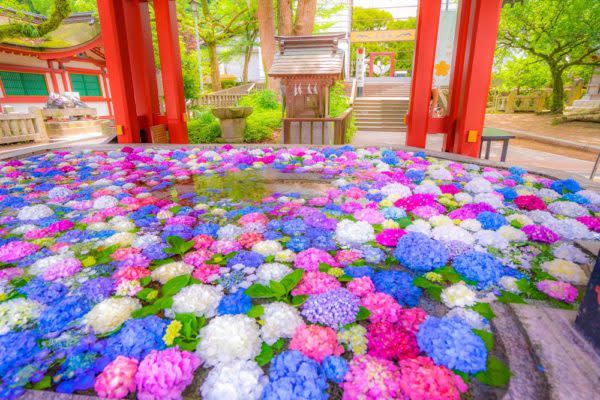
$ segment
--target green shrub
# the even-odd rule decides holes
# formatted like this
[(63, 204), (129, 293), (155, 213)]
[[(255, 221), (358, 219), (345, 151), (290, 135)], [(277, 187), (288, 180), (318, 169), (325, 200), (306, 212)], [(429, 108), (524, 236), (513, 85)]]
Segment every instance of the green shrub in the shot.
[[(334, 118), (341, 115), (350, 107), (348, 98), (345, 93), (344, 86), (343, 82), (337, 81), (330, 90), (330, 94), (329, 98), (330, 102), (329, 109), (329, 115)], [(354, 114), (353, 114), (346, 132), (346, 143), (351, 143), (353, 137), (357, 129), (356, 127)]]
[(249, 95), (242, 98), (239, 102), (239, 106), (252, 107), (253, 111), (246, 121), (247, 125), (245, 130), (244, 137), (244, 142), (262, 142), (270, 140), (274, 131), (281, 127), (282, 119), (282, 111), (281, 104), (278, 102), (276, 93), (270, 90), (262, 90), (253, 92)]
[(196, 118), (193, 119), (188, 122), (188, 135), (190, 143), (194, 144), (203, 143), (214, 143), (219, 141), (221, 134), (221, 130), (219, 121), (208, 108), (201, 111)]

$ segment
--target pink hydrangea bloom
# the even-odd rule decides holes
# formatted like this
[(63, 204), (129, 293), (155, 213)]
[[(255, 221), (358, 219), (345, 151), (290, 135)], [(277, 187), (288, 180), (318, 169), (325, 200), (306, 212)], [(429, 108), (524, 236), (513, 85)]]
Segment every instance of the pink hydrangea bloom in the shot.
[(23, 236), (24, 239), (29, 240), (33, 240), (42, 238), (53, 235), (54, 233), (48, 228), (42, 228), (40, 229), (36, 229), (26, 232)]
[(204, 283), (212, 282), (210, 278), (216, 275), (218, 276), (220, 272), (220, 266), (213, 264), (202, 264), (195, 269), (192, 273), (192, 277), (201, 281)]
[(194, 248), (198, 250), (204, 250), (210, 248), (210, 247), (215, 240), (210, 236), (208, 235), (203, 234), (196, 236), (192, 239), (194, 242)]
[(184, 215), (186, 216), (177, 216), (171, 217), (166, 219), (166, 225), (173, 225), (171, 224), (190, 226), (188, 227), (193, 227), (196, 222), (196, 218), (193, 217), (188, 215)]
[(446, 210), (440, 210), (440, 206), (436, 207), (427, 205), (428, 206), (420, 206), (415, 208), (412, 212), (415, 216), (425, 219), (428, 219), (432, 217), (437, 216), (443, 213)]
[(366, 295), (375, 291), (375, 288), (373, 283), (369, 277), (358, 277), (360, 278), (355, 278), (347, 284), (347, 289), (353, 294), (359, 297), (362, 297)]
[(201, 362), (199, 358), (192, 353), (185, 351), (181, 351), (176, 348), (171, 348), (160, 351), (153, 350), (146, 356), (140, 364), (135, 379), (138, 393), (137, 398), (141, 400), (178, 400), (182, 398), (181, 394), (186, 387), (192, 382), (195, 370), (200, 366)]
[(296, 296), (299, 295), (309, 295), (320, 294), (341, 287), (340, 283), (334, 276), (317, 271), (308, 271), (310, 272), (305, 272), (300, 282), (292, 291), (292, 295)]
[(569, 303), (573, 303), (578, 298), (579, 293), (576, 287), (569, 283), (560, 281), (546, 280), (541, 281), (537, 282), (536, 286), (538, 290), (555, 299)]
[(188, 253), (182, 259), (186, 263), (197, 267), (202, 265), (213, 257), (214, 253), (208, 250), (200, 250)]
[(54, 233), (61, 232), (69, 230), (74, 227), (74, 223), (72, 221), (68, 220), (60, 220), (49, 225), (48, 228), (52, 232)]
[(39, 248), (38, 246), (32, 243), (20, 241), (13, 241), (0, 246), (0, 262), (7, 263), (13, 262), (30, 255), (38, 250)]
[(317, 197), (310, 199), (308, 202), (308, 204), (312, 206), (323, 207), (328, 204), (329, 200), (327, 197)]
[(393, 297), (381, 292), (375, 292), (365, 295), (361, 300), (361, 305), (370, 311), (369, 321), (374, 322), (390, 322), (394, 323), (398, 321), (402, 313), (402, 308)]
[(346, 213), (351, 214), (363, 208), (362, 204), (354, 201), (349, 201), (351, 202), (346, 202), (341, 205), (341, 210)]
[(349, 198), (355, 199), (359, 199), (363, 198), (366, 194), (365, 190), (360, 189), (354, 186), (344, 192), (344, 195)]
[(12, 268), (8, 268), (0, 269), (0, 282), (4, 281), (8, 281), (14, 278), (23, 274), (23, 270), (21, 268), (15, 267), (10, 267)]
[(242, 216), (238, 221), (239, 224), (244, 225), (251, 223), (265, 225), (267, 224), (269, 220), (268, 217), (261, 213), (253, 212), (255, 213), (250, 213)]
[(306, 271), (318, 271), (319, 264), (323, 263), (332, 266), (338, 266), (338, 264), (334, 258), (328, 253), (326, 251), (314, 248), (310, 248), (301, 252), (297, 254), (294, 263), (295, 267), (303, 269)]
[(343, 347), (339, 344), (336, 333), (332, 328), (315, 325), (301, 325), (296, 331), (288, 347), (292, 350), (298, 350), (308, 357), (320, 362), (326, 357), (332, 355), (341, 355), (344, 351)]
[(577, 217), (576, 220), (582, 223), (590, 230), (596, 232), (600, 232), (600, 218), (596, 217), (588, 216), (580, 216), (582, 217)]
[(396, 201), (394, 204), (397, 207), (405, 209), (407, 211), (411, 211), (418, 207), (423, 206), (433, 206), (437, 205), (434, 195), (430, 194), (414, 194)]
[(461, 191), (456, 186), (451, 184), (446, 184), (448, 185), (440, 185), (439, 187), (442, 193), (445, 194), (453, 194), (453, 195), (458, 193)]
[(369, 208), (366, 208), (361, 210), (357, 210), (353, 215), (356, 219), (361, 221), (365, 221), (371, 224), (381, 224), (385, 219), (382, 213), (377, 210)]
[(486, 203), (473, 203), (471, 204), (467, 204), (458, 209), (451, 211), (448, 215), (449, 218), (462, 220), (469, 219), (475, 219), (479, 213), (484, 211), (495, 212), (497, 211), (490, 205)]
[(412, 308), (403, 308), (401, 311), (399, 321), (398, 319), (398, 324), (408, 331), (414, 333), (418, 332), (420, 325), (426, 320), (427, 314), (423, 309), (416, 307)]
[(527, 235), (529, 239), (534, 241), (551, 244), (557, 242), (560, 238), (555, 232), (548, 228), (544, 226), (540, 225), (526, 225), (521, 230)]
[(126, 248), (120, 248), (115, 251), (111, 254), (111, 258), (112, 258), (117, 261), (121, 261), (130, 256), (130, 255), (139, 254), (141, 250), (138, 248), (128, 247)]
[(516, 197), (513, 202), (520, 209), (531, 211), (536, 210), (544, 210), (547, 208), (546, 205), (542, 199), (534, 195), (522, 195)]
[(56, 263), (52, 265), (45, 270), (42, 276), (44, 280), (48, 281), (52, 281), (71, 276), (75, 274), (80, 271), (82, 266), (80, 261), (75, 258), (69, 258)]
[(103, 371), (95, 380), (94, 388), (98, 396), (102, 398), (119, 399), (126, 397), (129, 393), (133, 393), (136, 389), (135, 376), (138, 369), (138, 362), (136, 359), (119, 356), (105, 367)]
[(397, 244), (399, 239), (407, 233), (405, 230), (396, 228), (394, 229), (384, 229), (383, 231), (376, 235), (376, 240), (378, 244), (389, 247), (395, 247)]
[(367, 329), (368, 349), (368, 354), (381, 358), (392, 360), (398, 360), (415, 357), (420, 353), (415, 334), (404, 329), (399, 325), (388, 322), (378, 322), (369, 324)]
[(399, 362), (399, 366), (401, 371), (401, 375), (399, 383), (404, 396), (403, 399), (410, 400), (460, 400), (461, 394), (467, 391), (468, 387), (460, 377), (445, 367), (436, 365), (429, 357), (417, 357), (416, 358), (404, 359)]
[(117, 281), (117, 285), (122, 283), (124, 281), (129, 281), (138, 280), (151, 274), (149, 270), (143, 267), (135, 266), (131, 266), (129, 267), (123, 268), (115, 272), (112, 277), (114, 279)]
[(237, 239), (238, 243), (240, 243), (244, 249), (251, 249), (254, 245), (255, 244), (263, 240), (263, 238), (262, 234), (254, 232), (245, 232), (240, 235)]
[(400, 399), (402, 395), (400, 385), (400, 370), (393, 362), (368, 355), (360, 355), (352, 359), (349, 364), (349, 369), (341, 386), (344, 391), (342, 400), (369, 400), (392, 399)]
[(232, 252), (241, 250), (241, 245), (235, 241), (220, 240), (213, 242), (209, 249), (215, 253), (228, 254)]
[(348, 265), (361, 258), (362, 254), (358, 251), (354, 250), (340, 250), (336, 253), (335, 258), (338, 263), (342, 265)]

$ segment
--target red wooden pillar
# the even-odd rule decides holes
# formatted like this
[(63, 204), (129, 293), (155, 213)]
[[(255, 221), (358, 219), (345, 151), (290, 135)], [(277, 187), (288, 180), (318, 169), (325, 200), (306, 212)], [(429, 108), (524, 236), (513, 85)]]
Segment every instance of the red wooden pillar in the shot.
[(451, 126), (451, 139), (454, 143), (448, 143), (448, 147), (455, 153), (474, 157), (478, 157), (484, 123), (486, 106), (491, 77), (499, 21), (502, 4), (502, 0), (463, 0), (461, 4), (460, 19), (460, 30), (458, 36), (458, 45), (462, 47), (457, 53), (455, 65), (455, 73), (453, 77), (450, 109), (450, 115), (454, 117), (454, 122)]
[(171, 143), (175, 143), (184, 144), (188, 142), (185, 102), (184, 95), (181, 63), (175, 0), (154, 0), (154, 5), (162, 78), (165, 100), (168, 129)]
[(110, 82), (117, 129), (117, 138), (119, 143), (132, 143), (140, 141), (139, 128), (136, 109), (134, 86), (131, 77), (133, 72), (130, 63), (127, 35), (124, 28), (130, 18), (125, 11), (123, 0), (98, 0), (98, 12), (101, 24), (101, 32), (105, 51), (106, 61)]
[(128, 17), (127, 23), (124, 27), (127, 35), (129, 45), (129, 60), (132, 70), (131, 79), (133, 83), (137, 116), (140, 129), (144, 131), (145, 135), (144, 139), (150, 141), (150, 127), (155, 124), (153, 115), (158, 114), (158, 102), (156, 86), (156, 78), (151, 37), (148, 3), (144, 1), (123, 1), (123, 6)]
[(411, 99), (406, 119), (407, 125), (406, 146), (425, 148), (427, 136), (434, 66), (441, 5), (441, 0), (420, 0), (417, 15), (416, 39), (411, 87)]

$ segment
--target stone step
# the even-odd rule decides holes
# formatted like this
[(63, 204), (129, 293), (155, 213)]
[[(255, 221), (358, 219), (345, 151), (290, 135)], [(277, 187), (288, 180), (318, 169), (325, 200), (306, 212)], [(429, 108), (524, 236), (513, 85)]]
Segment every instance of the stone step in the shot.
[(356, 118), (361, 122), (380, 122), (384, 123), (391, 122), (393, 123), (398, 122), (403, 122), (403, 116), (361, 116)]
[(405, 126), (399, 127), (386, 127), (388, 126), (382, 127), (358, 127), (357, 125), (357, 130), (362, 131), (384, 132), (406, 132), (406, 128)]

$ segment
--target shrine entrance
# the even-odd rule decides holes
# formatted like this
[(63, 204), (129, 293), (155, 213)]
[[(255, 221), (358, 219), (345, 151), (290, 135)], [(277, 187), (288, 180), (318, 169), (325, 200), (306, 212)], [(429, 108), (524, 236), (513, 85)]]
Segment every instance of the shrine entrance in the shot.
[[(369, 77), (389, 75), (391, 77), (395, 76), (395, 62), (396, 54), (393, 52), (369, 52)], [(388, 58), (389, 64), (382, 63), (382, 58)]]

